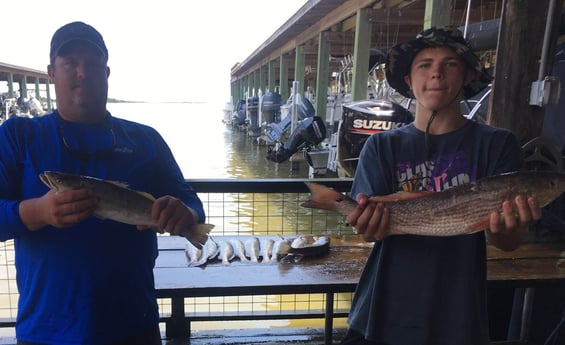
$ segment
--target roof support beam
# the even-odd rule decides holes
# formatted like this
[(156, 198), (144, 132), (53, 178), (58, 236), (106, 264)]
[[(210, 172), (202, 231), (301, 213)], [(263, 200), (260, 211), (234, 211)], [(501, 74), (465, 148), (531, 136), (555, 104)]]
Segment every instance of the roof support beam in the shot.
[(359, 101), (367, 98), (367, 83), (369, 66), (369, 62), (371, 35), (371, 24), (368, 19), (368, 12), (364, 9), (357, 10), (356, 23), (355, 38), (353, 74), (352, 88), (351, 97), (352, 101)]

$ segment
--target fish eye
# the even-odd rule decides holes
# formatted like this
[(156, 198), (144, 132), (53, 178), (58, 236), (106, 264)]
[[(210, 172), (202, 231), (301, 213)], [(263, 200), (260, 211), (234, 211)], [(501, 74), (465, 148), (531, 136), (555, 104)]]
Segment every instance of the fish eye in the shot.
[(337, 197), (335, 201), (338, 202), (342, 202), (343, 200), (343, 198), (339, 197), (338, 198)]

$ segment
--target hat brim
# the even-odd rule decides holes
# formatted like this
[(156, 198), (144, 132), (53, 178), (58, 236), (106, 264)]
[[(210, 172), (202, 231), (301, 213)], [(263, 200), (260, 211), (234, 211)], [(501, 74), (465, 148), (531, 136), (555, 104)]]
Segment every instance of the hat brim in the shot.
[(71, 38), (60, 43), (57, 48), (52, 51), (51, 54), (51, 58), (53, 58), (60, 55), (61, 50), (65, 47), (72, 43), (79, 42), (85, 42), (89, 44), (90, 44), (98, 49), (103, 57), (107, 59), (108, 57), (106, 52), (103, 47), (101, 47), (98, 43), (86, 38)]
[(410, 98), (416, 98), (405, 81), (405, 76), (410, 75), (411, 65), (413, 60), (417, 53), (426, 48), (443, 47), (451, 47), (463, 60), (469, 69), (476, 70), (477, 74), (474, 80), (463, 88), (463, 94), (466, 99), (471, 98), (480, 92), (491, 83), (492, 77), (482, 65), (477, 56), (466, 45), (453, 41), (442, 42), (442, 45), (423, 38), (418, 38), (411, 41), (401, 43), (392, 47), (388, 54), (385, 69), (385, 73), (388, 84), (399, 93), (405, 97)]

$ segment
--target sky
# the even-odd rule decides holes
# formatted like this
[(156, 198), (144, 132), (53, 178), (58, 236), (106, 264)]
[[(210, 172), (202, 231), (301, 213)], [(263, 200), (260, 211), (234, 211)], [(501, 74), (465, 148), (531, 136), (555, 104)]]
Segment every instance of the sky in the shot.
[[(152, 0), (91, 0), (87, 1), (65, 0), (26, 0), (13, 9), (12, 14), (2, 16), (4, 43), (0, 49), (0, 62), (46, 71), (46, 67), (49, 62), (49, 46), (52, 34), (61, 26), (72, 21), (82, 21), (95, 27), (103, 36), (109, 52), (109, 97), (124, 100), (161, 101), (219, 102), (223, 104), (230, 100), (230, 70), (236, 63), (244, 60), (305, 4), (308, 0)], [(6, 87), (0, 82), (0, 93)]]

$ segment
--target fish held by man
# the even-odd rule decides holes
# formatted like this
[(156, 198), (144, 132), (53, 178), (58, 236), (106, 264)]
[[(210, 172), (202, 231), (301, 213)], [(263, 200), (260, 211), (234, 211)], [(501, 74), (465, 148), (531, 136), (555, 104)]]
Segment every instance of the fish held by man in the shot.
[[(457, 186), (438, 192), (399, 192), (384, 196), (374, 196), (369, 198), (369, 202), (383, 202), (390, 212), (390, 218), (389, 223), (390, 235), (409, 234), (427, 236), (450, 236), (474, 233), (488, 228), (491, 212), (502, 212), (501, 207), (504, 200), (514, 200), (517, 195), (531, 196), (535, 197), (540, 207), (544, 207), (565, 192), (565, 174), (547, 171), (525, 171), (508, 173), (485, 178), (474, 182)], [(327, 210), (337, 212), (346, 216), (357, 207), (356, 201), (347, 196), (325, 186), (315, 183), (305, 182), (311, 193), (309, 200), (303, 203), (303, 207)]]
[[(157, 226), (152, 219), (151, 214), (152, 205), (155, 200), (153, 196), (148, 193), (130, 189), (124, 184), (104, 180), (92, 177), (66, 173), (49, 171), (46, 171), (39, 175), (40, 180), (50, 188), (59, 191), (84, 188), (92, 190), (95, 196), (99, 199), (97, 208), (94, 212), (95, 216), (102, 219), (108, 219), (132, 225), (143, 225), (156, 228)], [(207, 241), (209, 233), (215, 225), (208, 224), (195, 224), (189, 227), (181, 235), (198, 248), (202, 248), (202, 245)]]

